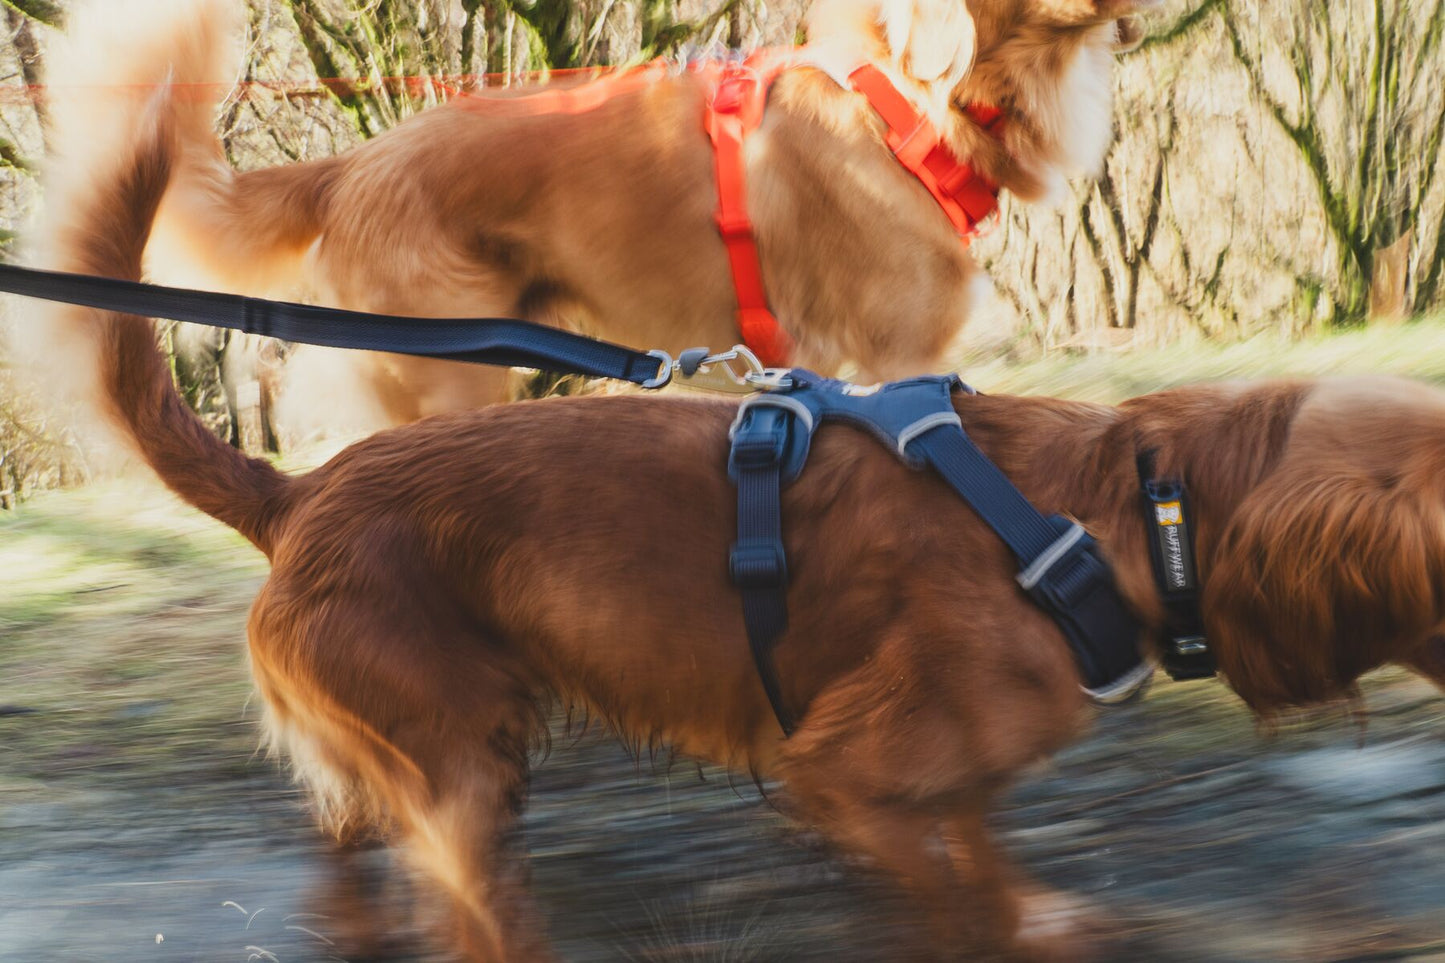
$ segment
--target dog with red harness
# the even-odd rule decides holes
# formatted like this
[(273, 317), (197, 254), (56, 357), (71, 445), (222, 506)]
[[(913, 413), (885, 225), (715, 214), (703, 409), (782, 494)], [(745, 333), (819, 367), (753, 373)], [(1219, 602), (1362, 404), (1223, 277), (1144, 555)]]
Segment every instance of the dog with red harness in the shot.
[[(1112, 55), (1139, 35), (1132, 17), (1146, 0), (819, 0), (809, 15), (807, 47), (761, 52), (743, 61), (638, 68), (563, 88), (462, 95), (341, 156), (238, 174), (226, 163), (214, 130), (214, 102), (234, 74), (229, 53), (237, 36), (230, 0), (196, 0), (205, 43), (184, 45), (162, 36), (96, 54), (111, 83), (145, 85), (171, 77), (189, 93), (174, 106), (183, 156), (161, 211), (150, 260), (159, 275), (250, 294), (305, 294), (319, 303), (381, 313), (439, 317), (514, 316), (670, 351), (744, 341), (766, 364), (795, 363), (828, 373), (851, 365), (862, 378), (892, 378), (931, 370), (968, 319), (979, 279), (967, 246), (1004, 191), (1030, 202), (1058, 193), (1068, 172), (1095, 170), (1110, 140)], [(504, 398), (503, 374), (390, 355), (352, 359), (383, 421), (397, 422)]]

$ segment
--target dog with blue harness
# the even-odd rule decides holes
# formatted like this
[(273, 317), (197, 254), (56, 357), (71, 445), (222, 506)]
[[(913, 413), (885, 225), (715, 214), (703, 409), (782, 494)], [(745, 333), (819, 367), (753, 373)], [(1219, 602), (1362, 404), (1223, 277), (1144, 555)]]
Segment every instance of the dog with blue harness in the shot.
[(1075, 520), (1040, 513), (969, 438), (950, 399), (957, 392), (973, 393), (956, 375), (921, 377), (865, 388), (796, 368), (787, 374), (779, 388), (745, 399), (732, 426), (728, 471), (738, 491), (738, 531), (729, 559), (730, 576), (740, 592), (753, 660), (781, 728), (789, 735), (796, 729), (799, 711), (784, 700), (771, 656), (773, 644), (787, 626), (787, 563), (781, 530), (780, 489), (802, 472), (814, 433), (826, 421), (847, 422), (872, 434), (912, 469), (936, 471), (1009, 548), (1019, 562), (1018, 584), (1056, 623), (1067, 640), (1090, 696), (1103, 703), (1117, 702), (1139, 691), (1154, 671), (1137, 650), (1142, 628), (1117, 592), (1110, 569), (1092, 537)]

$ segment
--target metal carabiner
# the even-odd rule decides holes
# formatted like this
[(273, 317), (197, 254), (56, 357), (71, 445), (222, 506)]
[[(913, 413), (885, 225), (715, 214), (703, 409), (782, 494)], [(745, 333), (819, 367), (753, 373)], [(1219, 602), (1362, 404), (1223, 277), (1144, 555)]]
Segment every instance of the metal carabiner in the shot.
[(711, 354), (707, 347), (692, 348), (681, 352), (673, 366), (679, 383), (694, 387), (729, 393), (744, 394), (790, 387), (792, 383), (788, 369), (764, 367), (754, 353), (744, 345), (737, 345), (726, 351)]

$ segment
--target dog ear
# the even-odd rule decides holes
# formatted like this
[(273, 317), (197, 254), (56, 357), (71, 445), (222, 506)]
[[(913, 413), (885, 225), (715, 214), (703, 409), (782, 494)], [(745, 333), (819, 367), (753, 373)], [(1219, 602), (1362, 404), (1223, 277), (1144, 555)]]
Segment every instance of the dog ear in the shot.
[(1125, 54), (1138, 49), (1145, 39), (1145, 32), (1139, 18), (1131, 16), (1117, 19), (1115, 23), (1116, 38), (1113, 51), (1117, 54)]
[(1435, 581), (1445, 573), (1445, 513), (1420, 493), (1335, 462), (1329, 465), (1282, 466), (1246, 497), (1229, 522), (1205, 576), (1204, 614), (1221, 669), (1234, 689), (1256, 712), (1267, 715), (1281, 708), (1307, 705), (1344, 697), (1359, 675), (1388, 662), (1409, 661), (1441, 619)]
[(815, 0), (805, 17), (809, 44), (840, 40), (851, 53), (894, 64), (906, 76), (927, 84), (942, 81), (948, 90), (960, 83), (972, 67), (976, 48), (975, 26), (965, 0)]
[(880, 0), (878, 18), (891, 59), (907, 76), (925, 83), (942, 81), (950, 88), (960, 83), (972, 66), (976, 49), (976, 34), (973, 18), (963, 0)]

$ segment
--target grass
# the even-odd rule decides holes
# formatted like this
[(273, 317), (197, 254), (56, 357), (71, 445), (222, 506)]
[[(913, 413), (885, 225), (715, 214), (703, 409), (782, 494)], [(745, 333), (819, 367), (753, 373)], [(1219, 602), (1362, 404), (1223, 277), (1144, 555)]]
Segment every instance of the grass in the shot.
[[(112, 481), (77, 490), (39, 495), (13, 513), (0, 513), (0, 765), (0, 778), (14, 791), (16, 782), (119, 767), (138, 778), (161, 777), (202, 761), (240, 769), (255, 746), (255, 730), (243, 715), (249, 691), (244, 662), (243, 626), (248, 605), (265, 571), (264, 559), (236, 535), (186, 507), (151, 483)], [(227, 746), (214, 745), (216, 732), (226, 733)], [(153, 766), (135, 767), (136, 758), (152, 760)]]
[(1088, 352), (1056, 351), (1042, 358), (1021, 363), (1000, 359), (960, 365), (966, 379), (980, 390), (1026, 394), (1045, 394), (1082, 400), (1113, 403), (1140, 394), (1199, 381), (1350, 374), (1391, 374), (1445, 384), (1445, 314), (1396, 326), (1378, 325), (1293, 340), (1272, 334), (1230, 344), (1184, 340), (1166, 347), (1122, 352)]

